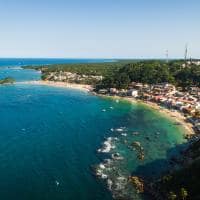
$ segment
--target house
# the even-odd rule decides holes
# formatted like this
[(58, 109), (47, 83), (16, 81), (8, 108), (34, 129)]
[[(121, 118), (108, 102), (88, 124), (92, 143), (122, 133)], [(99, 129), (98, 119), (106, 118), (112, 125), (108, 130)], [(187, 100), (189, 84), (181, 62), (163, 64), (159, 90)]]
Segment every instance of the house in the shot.
[(113, 94), (118, 94), (118, 90), (115, 88), (110, 88), (109, 90), (111, 95), (112, 94), (115, 95)]
[(121, 96), (123, 97), (127, 95), (127, 90), (123, 89), (119, 90), (119, 94), (118, 92), (119, 96)]
[(127, 93), (128, 96), (137, 97), (138, 97), (138, 91), (134, 89), (129, 89)]
[(135, 88), (141, 90), (143, 88), (143, 84), (141, 83), (136, 83), (134, 86)]
[(180, 111), (184, 105), (184, 103), (180, 101), (176, 101), (175, 104), (175, 108), (179, 109)]
[(196, 107), (196, 110), (199, 110), (200, 112), (200, 102), (197, 102), (196, 105), (195, 109)]
[(186, 113), (190, 114), (190, 115), (195, 113), (195, 109), (190, 106), (184, 106), (183, 108), (182, 106), (182, 111)]
[(179, 97), (184, 97), (184, 93), (182, 92), (176, 92), (174, 95), (174, 96)]
[(100, 94), (107, 94), (108, 92), (108, 90), (106, 89), (101, 89), (97, 92)]

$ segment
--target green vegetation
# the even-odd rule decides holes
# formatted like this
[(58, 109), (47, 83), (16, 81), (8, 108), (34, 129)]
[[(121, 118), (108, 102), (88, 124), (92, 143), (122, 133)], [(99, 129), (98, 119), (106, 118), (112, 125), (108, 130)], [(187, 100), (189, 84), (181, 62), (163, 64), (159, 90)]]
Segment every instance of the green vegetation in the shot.
[(123, 66), (124, 66), (124, 62), (108, 62), (104, 63), (94, 63), (76, 64), (58, 64), (52, 65), (34, 66), (26, 66), (22, 68), (26, 68), (40, 70), (45, 74), (47, 74), (50, 72), (57, 72), (61, 71), (66, 72), (76, 73), (80, 75), (86, 75), (103, 76), (114, 73), (116, 71)]
[(146, 84), (155, 84), (159, 83), (168, 82), (184, 88), (195, 85), (200, 87), (200, 67), (196, 65), (191, 65), (188, 67), (184, 68), (183, 66), (184, 62), (182, 61), (172, 61), (168, 63), (161, 61), (147, 61), (145, 62), (141, 62), (128, 64), (124, 66), (114, 73), (113, 72), (113, 76), (106, 76), (98, 86), (100, 88), (112, 88), (110, 87), (122, 88), (126, 89), (132, 81), (133, 82), (138, 82)]
[(157, 184), (159, 185), (160, 189), (160, 190), (166, 198), (171, 199), (182, 200), (189, 199), (196, 200), (200, 199), (200, 191), (199, 193), (200, 183), (199, 179), (200, 177), (200, 141), (196, 141), (189, 149), (189, 152), (187, 152), (187, 157), (189, 157), (185, 160), (189, 160), (191, 161), (187, 163), (185, 167), (170, 174), (163, 177), (162, 178)]
[[(172, 193), (177, 196), (174, 199), (182, 200), (187, 199), (191, 199), (195, 200), (200, 199), (200, 195), (199, 191), (200, 185), (199, 179), (200, 175), (200, 160), (196, 161), (187, 167), (175, 172), (171, 174), (169, 179), (167, 181), (164, 177), (163, 179), (159, 184), (164, 195), (167, 194), (170, 196), (173, 196), (171, 195)], [(171, 199), (173, 198), (168, 198)]]
[(11, 77), (7, 77), (3, 79), (0, 79), (0, 84), (12, 84), (16, 81)]
[(177, 84), (185, 88), (189, 86), (194, 85), (200, 86), (200, 66), (194, 65), (189, 66), (191, 67), (187, 67), (177, 71), (177, 73), (175, 73), (175, 79), (177, 80)]
[(184, 67), (184, 60), (173, 60), (168, 63), (162, 60), (148, 60), (144, 61), (124, 60), (120, 60), (117, 62), (97, 63), (75, 64), (62, 64), (54, 65), (32, 66), (28, 66), (24, 67), (43, 71), (42, 72), (42, 79), (46, 79), (51, 72), (60, 72), (58, 71), (75, 73), (80, 75), (103, 76), (103, 80), (98, 83), (94, 81), (94, 83), (91, 81), (89, 82), (94, 84), (99, 88), (109, 88), (113, 87), (118, 88), (122, 88), (126, 89), (131, 82), (138, 82), (142, 83), (153, 84), (167, 82), (171, 83), (184, 88), (191, 86), (200, 86), (200, 67), (194, 64)]

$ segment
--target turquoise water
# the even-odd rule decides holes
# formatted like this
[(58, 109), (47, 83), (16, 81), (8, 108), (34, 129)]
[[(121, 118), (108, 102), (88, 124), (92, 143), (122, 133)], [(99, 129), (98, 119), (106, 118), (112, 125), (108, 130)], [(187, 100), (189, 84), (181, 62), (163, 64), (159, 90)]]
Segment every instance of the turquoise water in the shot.
[(114, 60), (108, 59), (48, 59), (44, 58), (42, 59), (38, 59), (22, 58), (24, 59), (16, 58), (0, 58), (0, 79), (6, 77), (10, 76), (14, 78), (16, 79), (14, 80), (21, 81), (36, 80), (40, 79), (40, 74), (38, 71), (30, 70), (24, 70), (20, 67), (22, 66), (31, 65), (37, 65), (52, 64), (56, 64), (75, 63), (93, 63), (110, 62)]
[[(7, 86), (0, 86), (0, 175), (1, 179), (0, 184), (0, 198), (6, 200), (18, 199), (23, 200), (75, 200), (79, 199), (84, 200), (112, 200), (112, 194), (117, 197), (121, 196), (127, 199), (149, 199), (149, 197), (141, 196), (137, 195), (134, 188), (129, 184), (124, 184), (120, 176), (126, 178), (131, 174), (143, 176), (151, 180), (158, 176), (159, 174), (168, 169), (170, 165), (168, 161), (171, 156), (176, 155), (184, 147), (183, 130), (180, 126), (175, 125), (172, 121), (164, 117), (151, 109), (140, 104), (131, 104), (124, 101), (117, 101), (109, 99), (100, 98), (81, 91), (43, 86), (38, 86), (18, 84)], [(16, 77), (18, 81), (25, 80), (33, 80), (41, 78), (39, 73), (31, 70), (17, 70), (13, 65), (10, 69), (7, 65), (0, 68), (0, 76), (4, 77), (6, 72)], [(115, 161), (111, 160), (109, 167), (107, 165), (103, 172), (109, 177), (106, 181), (93, 175), (93, 166), (98, 166), (106, 159), (110, 159), (111, 155), (117, 152), (122, 156), (123, 160)], [(145, 159), (142, 161), (138, 159), (136, 150), (129, 148), (133, 141), (140, 142), (145, 151)], [(108, 153), (97, 152), (108, 137), (114, 138), (111, 144), (116, 147)], [(107, 181), (109, 178), (112, 182), (111, 192), (107, 187)], [(122, 127), (122, 132), (115, 130)]]
[[(103, 152), (103, 155), (107, 155), (107, 158), (103, 160), (96, 168), (97, 173), (100, 172), (99, 177), (103, 179), (102, 174), (107, 177), (104, 181), (107, 186), (112, 192), (116, 199), (120, 198), (125, 199), (151, 199), (147, 196), (138, 195), (130, 182), (127, 182), (129, 175), (135, 175), (144, 178), (150, 182), (157, 178), (169, 169), (170, 169), (171, 165), (170, 159), (175, 156), (178, 156), (182, 150), (186, 147), (184, 136), (185, 131), (182, 126), (178, 126), (172, 121), (174, 120), (165, 117), (156, 111), (140, 103), (131, 104), (124, 101), (118, 103), (115, 102), (112, 106), (106, 109), (106, 115), (116, 109), (121, 115), (118, 120), (118, 126), (111, 128), (109, 138), (104, 141), (109, 141), (112, 147), (109, 153)], [(143, 149), (144, 155), (144, 160), (141, 160), (138, 156), (140, 155), (138, 149), (133, 147), (133, 142), (139, 143)], [(121, 160), (110, 158), (111, 156), (116, 155), (116, 152)], [(105, 148), (99, 148), (100, 154), (102, 149), (105, 150)], [(105, 144), (101, 145), (105, 147)]]

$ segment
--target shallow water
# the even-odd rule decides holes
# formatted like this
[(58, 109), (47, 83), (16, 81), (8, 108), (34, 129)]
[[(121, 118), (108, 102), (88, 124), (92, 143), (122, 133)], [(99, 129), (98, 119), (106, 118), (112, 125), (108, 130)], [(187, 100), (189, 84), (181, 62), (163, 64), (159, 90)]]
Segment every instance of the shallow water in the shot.
[[(97, 169), (100, 169), (104, 176), (108, 176), (105, 182), (112, 185), (111, 189), (116, 197), (125, 197), (129, 199), (141, 199), (146, 198), (136, 194), (136, 192), (130, 183), (126, 183), (130, 175), (135, 175), (144, 178), (149, 181), (153, 180), (170, 168), (170, 159), (175, 156), (178, 156), (181, 151), (186, 147), (184, 136), (185, 130), (180, 126), (175, 125), (173, 121), (169, 118), (164, 117), (163, 115), (144, 105), (139, 103), (132, 104), (124, 102), (120, 102), (118, 110), (120, 110), (124, 108), (129, 109), (125, 114), (120, 117), (120, 122), (117, 127), (113, 127), (110, 134), (112, 138), (110, 143), (114, 148), (108, 153), (101, 153), (106, 156), (106, 160), (102, 160), (101, 164), (103, 164), (107, 168), (103, 169), (97, 164)], [(137, 146), (132, 145), (136, 141), (140, 146), (142, 150), (138, 150)], [(116, 152), (119, 159), (113, 159), (111, 155), (116, 155)], [(144, 160), (139, 157), (141, 151), (144, 155)], [(125, 182), (119, 182), (123, 177)], [(107, 158), (111, 159), (107, 165)]]
[[(164, 117), (155, 111), (141, 104), (131, 104), (123, 101), (117, 102), (114, 100), (97, 97), (80, 91), (60, 88), (54, 88), (46, 86), (38, 86), (18, 84), (11, 86), (0, 86), (0, 175), (1, 179), (0, 184), (0, 195), (1, 199), (9, 200), (13, 199), (28, 200), (52, 200), (74, 200), (78, 199), (85, 200), (111, 200), (112, 196), (107, 187), (106, 181), (97, 178), (93, 175), (91, 167), (103, 162), (105, 158), (110, 158), (112, 153), (118, 152), (124, 159), (120, 161), (111, 162), (110, 167), (116, 169), (115, 171), (106, 169), (104, 171), (115, 184), (120, 182), (118, 178), (122, 176), (126, 178), (132, 174), (146, 177), (151, 180), (169, 168), (169, 158), (177, 154), (184, 146), (185, 141), (183, 137), (184, 130), (179, 126), (174, 125), (173, 121)], [(18, 81), (25, 80), (33, 80), (41, 78), (38, 72), (20, 69), (16, 72), (14, 68), (3, 68), (10, 74), (16, 77)], [(137, 195), (132, 185), (127, 184), (125, 189), (111, 190), (114, 194), (118, 195), (118, 192), (133, 199), (141, 199), (150, 198)], [(112, 142), (115, 147), (108, 153), (97, 153), (97, 150), (102, 147), (102, 143), (109, 137), (114, 137), (118, 138)], [(138, 159), (138, 152), (130, 147), (133, 141), (140, 142), (144, 150), (145, 157), (143, 161)], [(0, 73), (1, 78), (5, 76), (3, 72), (1, 68)], [(122, 132), (115, 129), (124, 129)]]

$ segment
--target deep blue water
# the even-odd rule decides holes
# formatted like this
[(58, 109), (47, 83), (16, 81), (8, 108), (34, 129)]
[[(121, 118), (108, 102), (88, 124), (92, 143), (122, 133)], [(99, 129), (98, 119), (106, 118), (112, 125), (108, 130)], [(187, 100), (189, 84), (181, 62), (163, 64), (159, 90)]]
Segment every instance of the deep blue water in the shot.
[(0, 66), (18, 66), (35, 65), (52, 64), (57, 64), (74, 63), (96, 63), (107, 62), (114, 61), (111, 59), (65, 59), (51, 58), (53, 59), (45, 58), (0, 58)]
[[(96, 153), (104, 140), (109, 137), (115, 137), (118, 139), (115, 143), (116, 148), (111, 151), (112, 154), (118, 152), (124, 157), (124, 161), (114, 162), (110, 164), (110, 171), (105, 171), (114, 184), (118, 184), (118, 177), (127, 177), (132, 173), (137, 175), (141, 175), (151, 179), (166, 170), (169, 164), (168, 159), (172, 156), (178, 154), (177, 149), (181, 149), (184, 142), (183, 135), (183, 128), (175, 126), (173, 122), (154, 111), (140, 104), (131, 104), (126, 102), (100, 98), (81, 91), (66, 89), (43, 86), (25, 85), (19, 83), (15, 85), (0, 86), (0, 175), (1, 179), (0, 184), (0, 199), (7, 200), (79, 200), (111, 200), (112, 196), (110, 192), (107, 188), (106, 182), (96, 178), (92, 173), (91, 166), (100, 164), (106, 158), (110, 158), (109, 154)], [(0, 60), (0, 77), (11, 75), (19, 81), (24, 80), (34, 80), (40, 78), (40, 74), (32, 70), (23, 70), (19, 68), (18, 60), (4, 61)], [(130, 150), (129, 145), (134, 141), (139, 141), (144, 148), (145, 154), (145, 161), (139, 161), (135, 151)], [(140, 199), (145, 197), (138, 196), (135, 192), (134, 188), (129, 185), (126, 189), (116, 191), (126, 196), (127, 192), (131, 194), (132, 199)], [(53, 60), (29, 60), (30, 64), (51, 64)], [(118, 127), (127, 127), (124, 131), (128, 136), (123, 136), (118, 132), (110, 131)], [(138, 132), (138, 135), (133, 135), (133, 132)]]
[(0, 58), (0, 79), (2, 78), (11, 76), (11, 77), (15, 78), (16, 81), (21, 81), (36, 80), (40, 79), (40, 74), (38, 71), (30, 70), (24, 70), (20, 67), (22, 66), (31, 65), (37, 65), (52, 64), (56, 64), (75, 63), (93, 63), (110, 62), (114, 60), (108, 59), (48, 59), (44, 58), (42, 59), (18, 58)]
[[(21, 86), (8, 86), (0, 88), (0, 92), (5, 95), (0, 95), (0, 117), (1, 121), (0, 132), (1, 132), (0, 139), (0, 159), (1, 163), (0, 168), (0, 175), (1, 179), (0, 186), (0, 195), (1, 199), (15, 199), (17, 195), (20, 200), (25, 199), (88, 199), (110, 199), (108, 194), (104, 189), (103, 185), (98, 182), (92, 175), (90, 169), (91, 165), (99, 162), (95, 152), (108, 129), (110, 128), (111, 124), (116, 121), (110, 122), (105, 115), (99, 115), (100, 109), (107, 103), (84, 93), (75, 91), (35, 86)], [(56, 181), (60, 183), (58, 187)]]

